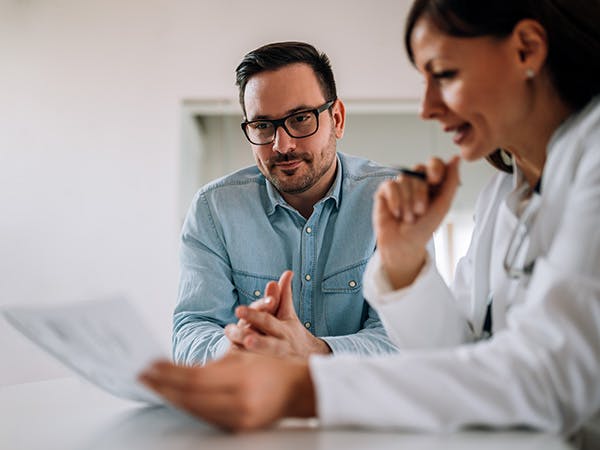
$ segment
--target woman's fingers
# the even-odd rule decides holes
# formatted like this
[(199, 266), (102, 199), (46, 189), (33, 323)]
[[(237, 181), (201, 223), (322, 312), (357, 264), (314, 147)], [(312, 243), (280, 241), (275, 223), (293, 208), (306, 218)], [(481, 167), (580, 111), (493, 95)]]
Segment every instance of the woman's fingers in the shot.
[[(448, 208), (459, 184), (458, 177), (458, 169), (459, 157), (455, 156), (447, 164), (439, 158), (431, 158), (427, 164), (420, 164), (415, 166), (412, 171), (403, 172), (396, 179), (382, 183), (376, 194), (376, 208), (374, 213), (375, 221), (384, 221), (393, 218), (397, 221), (410, 224), (416, 223), (421, 217), (427, 214), (432, 204), (436, 203), (438, 208), (445, 209), (444, 215)], [(426, 179), (415, 175), (418, 173), (425, 173)]]
[[(413, 211), (416, 216), (420, 216), (424, 214), (427, 210), (429, 202), (429, 188), (428, 183), (418, 179), (413, 179)], [(418, 173), (426, 173), (426, 166), (422, 164), (414, 166), (413, 170)]]
[(441, 159), (437, 157), (431, 157), (424, 168), (427, 175), (427, 181), (429, 185), (435, 186), (439, 185), (444, 181), (447, 167), (446, 163)]
[[(394, 180), (390, 180), (382, 183), (376, 194), (376, 200), (377, 204), (375, 210), (376, 215), (375, 220), (382, 221), (394, 219), (406, 223), (415, 223), (422, 215), (426, 213), (429, 203), (430, 186), (428, 181), (410, 174), (402, 173)], [(420, 165), (415, 168), (418, 172), (425, 173), (425, 165)], [(438, 176), (437, 169), (434, 169), (436, 179)]]
[(454, 156), (445, 166), (443, 179), (439, 184), (436, 190), (436, 195), (431, 198), (430, 211), (430, 217), (435, 225), (435, 229), (439, 225), (449, 210), (457, 190), (460, 185), (459, 167), (460, 159), (458, 156)]
[(393, 218), (397, 220), (401, 218), (402, 214), (402, 200), (397, 189), (395, 181), (389, 180), (382, 182), (376, 193), (376, 201), (378, 201), (380, 205), (382, 214), (381, 219), (386, 220)]

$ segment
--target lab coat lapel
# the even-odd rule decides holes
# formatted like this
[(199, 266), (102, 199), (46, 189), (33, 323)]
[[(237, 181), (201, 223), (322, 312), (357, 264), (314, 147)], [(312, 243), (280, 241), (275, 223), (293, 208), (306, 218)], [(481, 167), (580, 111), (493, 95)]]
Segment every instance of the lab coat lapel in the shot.
[[(483, 196), (479, 199), (477, 211), (485, 211), (484, 216), (476, 219), (482, 221), (473, 234), (473, 241), (479, 243), (473, 257), (474, 274), (472, 288), (472, 299), (470, 315), (475, 334), (479, 335), (483, 327), (490, 291), (490, 267), (493, 239), (498, 210), (501, 203), (513, 188), (512, 176), (507, 174), (499, 174), (496, 181), (488, 195)], [(493, 201), (492, 205), (488, 204)]]

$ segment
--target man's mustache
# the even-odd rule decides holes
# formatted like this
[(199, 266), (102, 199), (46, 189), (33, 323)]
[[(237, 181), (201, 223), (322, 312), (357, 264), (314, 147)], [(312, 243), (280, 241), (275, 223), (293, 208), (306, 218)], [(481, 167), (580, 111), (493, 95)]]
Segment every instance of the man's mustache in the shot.
[(291, 153), (279, 154), (269, 159), (269, 164), (275, 164), (283, 162), (288, 162), (298, 160), (304, 160), (310, 162), (312, 159), (307, 156), (309, 155), (295, 153), (293, 152), (289, 152)]

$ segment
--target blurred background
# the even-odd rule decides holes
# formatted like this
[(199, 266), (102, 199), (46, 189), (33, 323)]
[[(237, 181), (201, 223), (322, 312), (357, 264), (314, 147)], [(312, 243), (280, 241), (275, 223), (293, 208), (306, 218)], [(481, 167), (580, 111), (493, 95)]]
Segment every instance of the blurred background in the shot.
[[(265, 43), (287, 40), (305, 40), (330, 55), (340, 96), (347, 104), (348, 114), (346, 135), (339, 143), (339, 150), (365, 156), (387, 164), (409, 165), (435, 155), (449, 156), (456, 151), (437, 125), (417, 119), (421, 80), (406, 58), (401, 37), (409, 0), (344, 0), (289, 2), (269, 0), (207, 2), (200, 0), (0, 0), (0, 307), (36, 304), (51, 305), (117, 296), (130, 298), (166, 349), (170, 349), (171, 315), (177, 292), (179, 232), (185, 212), (197, 187), (216, 177), (253, 162), (251, 152), (239, 129), (240, 116), (233, 71), (245, 53)], [(483, 163), (462, 164), (463, 185), (452, 211), (436, 235), (438, 265), (446, 277), (451, 276), (455, 262), (466, 249), (476, 193), (493, 171)], [(65, 376), (69, 372), (22, 337), (0, 317), (0, 386)]]

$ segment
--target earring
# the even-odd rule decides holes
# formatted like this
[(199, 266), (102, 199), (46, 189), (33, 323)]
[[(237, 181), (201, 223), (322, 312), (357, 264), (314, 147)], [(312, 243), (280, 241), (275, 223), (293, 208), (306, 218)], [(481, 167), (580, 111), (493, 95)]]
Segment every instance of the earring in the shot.
[(533, 79), (535, 76), (535, 71), (533, 69), (529, 68), (525, 71), (526, 78), (529, 80)]

